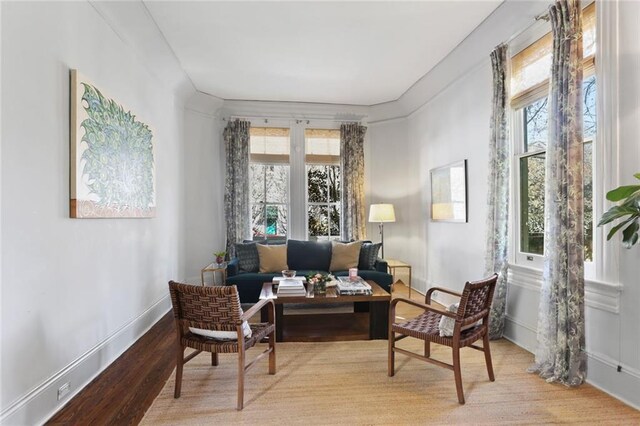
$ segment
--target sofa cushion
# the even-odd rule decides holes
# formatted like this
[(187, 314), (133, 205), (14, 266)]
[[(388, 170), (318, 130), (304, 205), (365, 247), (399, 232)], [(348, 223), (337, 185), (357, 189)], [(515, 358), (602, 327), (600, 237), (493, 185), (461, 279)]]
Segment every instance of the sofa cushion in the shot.
[(379, 250), (380, 250), (382, 243), (363, 243), (360, 252), (359, 260), (358, 269), (365, 270), (371, 270), (375, 269), (375, 263), (377, 259)]
[(256, 244), (257, 243), (249, 242), (247, 243), (237, 243), (235, 246), (236, 252), (236, 256), (238, 259), (238, 268), (239, 272), (259, 272), (260, 261), (258, 251)]
[(327, 241), (309, 241), (289, 240), (287, 244), (287, 262), (290, 269), (297, 270), (307, 270), (328, 271), (331, 261), (331, 242)]
[(280, 272), (283, 270), (289, 269), (287, 262), (287, 245), (267, 245), (257, 244), (256, 246), (258, 251), (259, 259), (259, 269), (260, 273), (267, 273), (271, 272), (273, 273)]
[(344, 243), (333, 241), (332, 244), (332, 250), (331, 261), (329, 270), (331, 271), (346, 270), (358, 267), (360, 254), (362, 243), (361, 241), (357, 241), (350, 243)]

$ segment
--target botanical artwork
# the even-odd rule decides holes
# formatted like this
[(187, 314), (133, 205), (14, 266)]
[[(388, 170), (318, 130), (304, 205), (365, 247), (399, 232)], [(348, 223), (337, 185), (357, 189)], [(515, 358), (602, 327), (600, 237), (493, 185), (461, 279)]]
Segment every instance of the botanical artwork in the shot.
[(136, 116), (114, 100), (105, 95), (93, 84), (75, 70), (71, 70), (70, 189), (70, 217), (75, 218), (146, 218), (155, 216), (155, 183), (153, 134), (148, 125), (136, 119)]
[(458, 162), (431, 170), (431, 221), (458, 222), (467, 222), (467, 216), (466, 173), (466, 159)]

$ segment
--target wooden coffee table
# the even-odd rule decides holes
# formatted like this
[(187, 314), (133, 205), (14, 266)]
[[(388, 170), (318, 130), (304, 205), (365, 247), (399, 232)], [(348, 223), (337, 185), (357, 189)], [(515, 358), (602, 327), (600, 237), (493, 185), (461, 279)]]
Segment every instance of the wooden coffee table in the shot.
[[(388, 339), (388, 312), (391, 295), (373, 281), (366, 281), (372, 286), (372, 295), (338, 295), (334, 287), (328, 287), (325, 295), (318, 295), (308, 291), (306, 296), (291, 296), (278, 298), (271, 282), (264, 283), (259, 299), (273, 299), (276, 310), (276, 341), (322, 341), (384, 339)], [(347, 303), (354, 303), (354, 313), (333, 313), (284, 315), (284, 306), (294, 304), (321, 305), (337, 305)], [(261, 314), (266, 316), (266, 311)]]

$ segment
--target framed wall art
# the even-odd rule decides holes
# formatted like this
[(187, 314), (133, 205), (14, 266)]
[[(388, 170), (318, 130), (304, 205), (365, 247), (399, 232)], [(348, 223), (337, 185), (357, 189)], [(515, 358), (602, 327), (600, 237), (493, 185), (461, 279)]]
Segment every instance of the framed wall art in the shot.
[(430, 170), (431, 180), (431, 221), (454, 222), (467, 222), (468, 218), (467, 201), (467, 159)]
[(125, 108), (76, 70), (71, 70), (70, 77), (71, 104), (70, 109), (70, 218), (147, 218), (155, 216), (156, 203), (154, 141), (152, 131), (148, 125), (138, 120), (135, 114)]

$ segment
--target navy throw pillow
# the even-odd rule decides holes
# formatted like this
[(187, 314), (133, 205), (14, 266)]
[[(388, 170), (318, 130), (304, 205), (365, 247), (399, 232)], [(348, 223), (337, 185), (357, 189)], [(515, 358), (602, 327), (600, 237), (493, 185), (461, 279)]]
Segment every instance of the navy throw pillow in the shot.
[(363, 243), (360, 253), (358, 269), (367, 270), (371, 270), (375, 269), (375, 263), (378, 257), (378, 253), (382, 245), (381, 243)]
[(250, 242), (248, 243), (237, 243), (235, 246), (236, 251), (236, 255), (238, 259), (238, 268), (240, 272), (259, 272), (259, 257), (257, 248), (255, 242)]
[(331, 241), (310, 241), (288, 240), (287, 245), (287, 262), (289, 269), (298, 270), (329, 271), (332, 253)]

